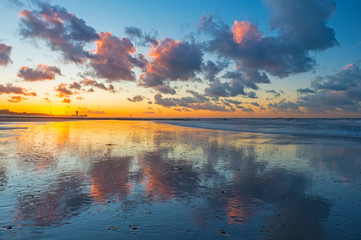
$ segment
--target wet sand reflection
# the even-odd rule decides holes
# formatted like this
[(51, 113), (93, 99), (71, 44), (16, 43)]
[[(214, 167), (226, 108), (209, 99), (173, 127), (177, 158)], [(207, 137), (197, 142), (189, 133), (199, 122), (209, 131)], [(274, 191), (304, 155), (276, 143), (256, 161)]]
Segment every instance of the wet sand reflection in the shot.
[[(40, 238), (47, 236), (70, 239), (72, 235), (66, 232), (58, 236), (60, 229), (76, 230), (81, 229), (77, 234), (83, 238), (91, 236), (113, 239), (115, 234), (125, 237), (131, 233), (137, 239), (155, 239), (160, 237), (210, 239), (226, 236), (236, 239), (242, 238), (249, 239), (329, 239), (333, 230), (327, 225), (331, 214), (342, 214), (332, 207), (335, 203), (330, 191), (319, 192), (315, 190), (320, 182), (312, 176), (322, 170), (333, 176), (342, 176), (352, 180), (349, 186), (337, 186), (348, 192), (346, 187), (359, 189), (361, 167), (356, 152), (360, 150), (360, 144), (356, 143), (352, 147), (325, 145), (316, 145), (293, 143), (275, 145), (266, 141), (265, 136), (218, 131), (185, 128), (150, 122), (85, 121), (81, 122), (63, 122), (34, 125), (19, 135), (13, 143), (15, 159), (2, 156), (4, 164), (0, 169), (0, 196), (8, 200), (13, 198), (14, 203), (6, 203), (8, 208), (0, 208), (0, 225), (4, 227), (0, 232), (5, 238)], [(338, 236), (356, 236), (358, 229), (347, 232), (339, 228)], [(337, 184), (324, 177), (328, 187)], [(360, 196), (360, 191), (355, 191), (354, 198)]]

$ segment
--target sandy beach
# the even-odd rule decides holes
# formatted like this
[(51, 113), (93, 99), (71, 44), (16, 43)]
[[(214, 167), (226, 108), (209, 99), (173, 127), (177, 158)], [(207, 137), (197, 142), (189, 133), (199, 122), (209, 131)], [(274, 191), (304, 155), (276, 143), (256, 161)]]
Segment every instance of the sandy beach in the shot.
[(359, 228), (361, 205), (361, 142), (354, 138), (321, 137), (271, 133), (229, 131), (190, 127), (180, 126), (167, 122), (141, 121), (88, 121), (35, 122), (1, 122), (0, 130), (0, 239), (7, 239), (169, 239), (295, 239), (361, 239), (361, 232)]

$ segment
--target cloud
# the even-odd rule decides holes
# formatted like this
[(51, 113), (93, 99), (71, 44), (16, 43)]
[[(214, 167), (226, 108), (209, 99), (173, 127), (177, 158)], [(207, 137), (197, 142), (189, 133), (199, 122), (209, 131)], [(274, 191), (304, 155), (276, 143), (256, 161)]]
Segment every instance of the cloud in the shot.
[(203, 52), (201, 50), (201, 46), (193, 42), (178, 41), (167, 38), (157, 44), (150, 47), (149, 55), (152, 57), (152, 61), (147, 63), (145, 71), (140, 75), (140, 84), (141, 86), (154, 88), (160, 92), (165, 93), (175, 94), (175, 90), (169, 87), (169, 81), (178, 81), (176, 80), (186, 81), (195, 77), (195, 74), (201, 70)]
[(144, 100), (145, 98), (145, 97), (140, 95), (136, 95), (132, 98), (127, 98), (128, 101), (133, 102), (140, 102)]
[(61, 52), (63, 56), (64, 60), (70, 61), (76, 63), (83, 63), (91, 55), (86, 51), (84, 49), (85, 44), (98, 39), (99, 37), (95, 30), (91, 27), (87, 25), (83, 19), (78, 18), (73, 14), (68, 12), (65, 8), (57, 6), (53, 6), (47, 3), (39, 3), (39, 11), (22, 10), (19, 14), (21, 18), (21, 26), (20, 33), (24, 38), (41, 39), (45, 41), (50, 46), (52, 50)]
[(317, 113), (325, 113), (334, 111), (353, 112), (359, 112), (361, 108), (361, 72), (360, 67), (356, 64), (349, 64), (339, 71), (333, 74), (322, 77), (318, 77), (310, 83), (312, 88), (298, 89), (298, 92), (302, 94), (293, 102), (287, 102), (285, 99), (278, 103), (271, 104), (271, 107), (276, 108), (281, 111), (296, 110), (304, 112)]
[(76, 93), (74, 92), (69, 89), (68, 90), (68, 85), (64, 83), (62, 83), (58, 85), (59, 86), (53, 89), (57, 92), (59, 93), (55, 96), (57, 96), (61, 98), (66, 97), (70, 97), (68, 96), (72, 95)]
[(39, 64), (36, 69), (24, 66), (25, 67), (21, 67), (17, 75), (17, 76), (22, 78), (26, 81), (35, 81), (50, 80), (54, 80), (56, 74), (58, 75), (62, 75), (60, 70), (58, 67), (45, 65), (46, 64)]
[[(340, 110), (350, 112), (358, 112), (360, 108), (359, 96), (355, 99), (350, 98), (347, 94), (341, 92), (319, 91), (314, 94), (300, 97), (296, 103), (300, 106), (305, 107), (307, 112), (324, 113), (330, 111)], [(361, 93), (361, 91), (358, 92)]]
[(272, 90), (266, 90), (266, 93), (274, 94), (272, 95), (276, 98), (277, 98), (281, 96), (281, 94), (285, 93), (281, 90), (280, 91)]
[(27, 96), (36, 96), (38, 95), (34, 92), (31, 92), (21, 87), (14, 86), (10, 83), (9, 83), (6, 85), (0, 84), (0, 95), (3, 94), (12, 94), (10, 93), (17, 94)]
[(228, 72), (221, 77), (230, 81), (225, 82), (221, 82), (220, 79), (216, 79), (215, 81), (211, 82), (205, 90), (205, 93), (210, 96), (221, 97), (232, 97), (236, 96), (241, 95), (252, 98), (256, 98), (255, 92), (246, 92), (244, 88), (248, 88), (258, 90), (259, 88), (257, 84), (260, 83), (269, 83), (270, 81), (266, 75), (262, 72), (248, 72), (234, 71), (232, 72)]
[(130, 26), (132, 27), (126, 27), (125, 30), (126, 35), (128, 35), (131, 40), (137, 41), (139, 45), (145, 46), (150, 43), (150, 44), (157, 45), (158, 43), (157, 39), (156, 38), (157, 33), (155, 32), (151, 33), (147, 33), (143, 32), (140, 28), (134, 27)]
[(28, 99), (20, 96), (12, 96), (9, 100), (8, 98), (8, 102), (15, 103), (19, 103), (23, 100), (27, 100)]
[(255, 111), (251, 108), (243, 108), (242, 111), (245, 112), (252, 113)]
[(134, 81), (136, 78), (134, 73), (132, 70), (133, 64), (137, 62), (135, 58), (131, 56), (136, 50), (134, 46), (129, 39), (125, 38), (119, 38), (115, 36), (110, 32), (103, 33), (99, 33), (99, 39), (95, 41), (97, 47), (93, 59), (92, 57), (90, 65), (94, 68), (96, 77), (104, 78), (110, 81), (116, 81), (123, 80)]
[(249, 21), (245, 21), (241, 22), (237, 21), (234, 21), (234, 25), (232, 27), (233, 40), (237, 43), (243, 45), (247, 42), (250, 41), (259, 41), (261, 40), (263, 36), (258, 29), (258, 27), (249, 23)]
[(338, 43), (335, 37), (335, 31), (327, 25), (327, 21), (332, 17), (337, 5), (334, 0), (305, 0), (301, 1), (297, 0), (263, 0), (272, 12), (271, 24), (272, 29), (279, 31), (281, 40), (286, 40), (299, 45), (308, 50), (324, 50), (330, 47), (337, 45)]
[(181, 107), (184, 112), (184, 108), (186, 108), (196, 110), (205, 110), (223, 112), (232, 112), (236, 111), (234, 107), (228, 104), (229, 105), (216, 104), (212, 102), (206, 97), (198, 94), (198, 93), (191, 91), (187, 92), (191, 94), (194, 95), (190, 97), (174, 98), (163, 98), (162, 94), (157, 94), (154, 96), (155, 104), (157, 104), (167, 108), (174, 107), (178, 109)]
[(111, 84), (107, 87), (102, 83), (98, 83), (97, 81), (86, 78), (84, 79), (79, 83), (82, 84), (84, 86), (90, 86), (94, 87), (107, 91), (114, 93), (116, 93), (115, 87)]
[(250, 104), (257, 107), (261, 110), (266, 110), (264, 106), (261, 105), (257, 102), (251, 102)]
[(5, 66), (12, 62), (10, 57), (12, 49), (12, 47), (2, 43), (0, 43), (0, 66)]
[(78, 82), (74, 82), (68, 86), (70, 87), (68, 88), (72, 89), (81, 90), (81, 86), (82, 88), (81, 84), (78, 83)]
[[(241, 24), (247, 26), (247, 29), (252, 29), (252, 31), (245, 31), (242, 36), (242, 41), (236, 39), (241, 37), (237, 36), (235, 31), (230, 30), (229, 26), (214, 22), (214, 18), (210, 16), (201, 18), (201, 25), (209, 25), (206, 27), (202, 27), (202, 29), (207, 29), (213, 38), (206, 43), (206, 51), (213, 52), (220, 56), (233, 59), (241, 71), (255, 72), (264, 71), (272, 75), (279, 77), (285, 77), (293, 73), (305, 72), (311, 69), (314, 64), (314, 60), (309, 57), (307, 51), (301, 46), (295, 45), (289, 42), (281, 40), (279, 37), (266, 37), (260, 32), (255, 33), (257, 27), (247, 22), (234, 22), (238, 25)], [(234, 30), (236, 25), (233, 25)]]
[(272, 11), (271, 28), (277, 32), (271, 36), (266, 36), (260, 31), (256, 25), (252, 24), (248, 21), (235, 21), (231, 27), (221, 21), (213, 16), (203, 16), (198, 26), (200, 31), (211, 36), (210, 40), (206, 42), (205, 46), (207, 51), (215, 53), (219, 56), (231, 59), (235, 62), (239, 70), (253, 73), (262, 72), (278, 77), (285, 77), (296, 73), (305, 72), (311, 70), (315, 64), (315, 60), (309, 56), (309, 51), (321, 51), (338, 44), (333, 29), (327, 26), (327, 22), (332, 16), (335, 8), (335, 4), (333, 0), (307, 0), (303, 1), (293, 0), (263, 0)]
[(70, 103), (72, 101), (68, 98), (64, 98), (62, 102), (65, 103)]
[(311, 87), (317, 90), (322, 90), (341, 91), (345, 91), (359, 86), (360, 85), (361, 77), (361, 71), (357, 65), (355, 64), (350, 64), (346, 66), (340, 71), (339, 71), (333, 75), (329, 75), (324, 77), (319, 77), (311, 83)]
[(269, 103), (268, 106), (270, 109), (283, 112), (294, 112), (301, 113), (300, 109), (299, 108), (300, 106), (296, 103), (289, 101), (285, 100), (287, 99), (283, 99), (280, 102), (276, 103)]
[(213, 61), (208, 60), (202, 67), (202, 72), (204, 75), (205, 79), (211, 82), (215, 81), (217, 74), (219, 73), (223, 70), (228, 66), (228, 62), (226, 61), (214, 63)]
[(315, 92), (315, 91), (309, 88), (304, 88), (300, 89), (297, 89), (297, 93), (302, 94), (316, 93)]

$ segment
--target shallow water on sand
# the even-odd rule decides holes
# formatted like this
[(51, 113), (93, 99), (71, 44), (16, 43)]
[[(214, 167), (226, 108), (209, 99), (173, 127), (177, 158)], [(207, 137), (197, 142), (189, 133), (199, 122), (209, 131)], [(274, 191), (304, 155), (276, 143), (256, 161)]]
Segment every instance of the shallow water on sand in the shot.
[(17, 127), (0, 131), (0, 239), (223, 239), (361, 239), (361, 204), (361, 141), (332, 138), (315, 138), (298, 136), (210, 130), (176, 126), (161, 123), (142, 121), (70, 121), (62, 122), (10, 124), (1, 126)]

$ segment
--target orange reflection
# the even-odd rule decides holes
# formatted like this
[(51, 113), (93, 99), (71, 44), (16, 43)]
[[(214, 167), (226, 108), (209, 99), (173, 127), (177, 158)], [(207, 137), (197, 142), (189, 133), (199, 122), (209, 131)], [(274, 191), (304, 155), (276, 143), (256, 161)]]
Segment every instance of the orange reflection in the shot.
[(91, 181), (92, 182), (90, 195), (95, 201), (99, 202), (103, 202), (110, 199), (110, 197), (116, 195), (116, 200), (121, 200), (123, 196), (129, 194), (132, 187), (132, 182), (128, 181), (129, 173), (129, 166), (130, 158), (120, 158), (116, 159), (108, 159), (104, 161), (99, 162), (93, 165), (91, 172), (92, 176)]
[(146, 196), (156, 197), (163, 200), (169, 200), (174, 197), (172, 193), (171, 186), (167, 183), (169, 183), (169, 179), (167, 179), (166, 171), (164, 167), (162, 168), (165, 164), (162, 160), (160, 155), (152, 155), (144, 156), (138, 155), (138, 166), (143, 173), (143, 177), (144, 177), (142, 182), (145, 186)]
[(247, 212), (245, 210), (242, 205), (243, 205), (241, 201), (235, 198), (231, 198), (228, 200), (227, 207), (227, 217), (229, 221), (229, 224), (242, 224), (247, 221), (250, 217), (250, 214)]

